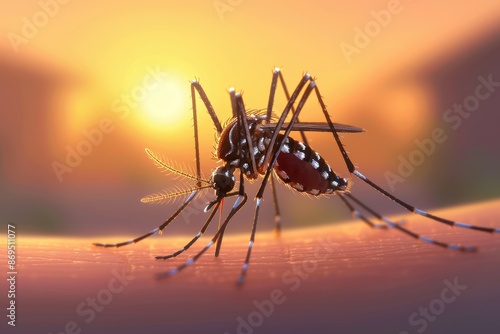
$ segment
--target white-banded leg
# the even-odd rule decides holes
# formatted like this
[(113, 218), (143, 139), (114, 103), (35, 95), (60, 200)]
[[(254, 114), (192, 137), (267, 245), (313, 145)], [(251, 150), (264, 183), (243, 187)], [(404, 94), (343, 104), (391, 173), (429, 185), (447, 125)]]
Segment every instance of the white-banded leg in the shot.
[(315, 86), (314, 89), (326, 120), (329, 125), (335, 140), (344, 160), (349, 172), (353, 174), (360, 179), (390, 199), (394, 201), (409, 211), (420, 215), (441, 223), (451, 226), (470, 229), (490, 233), (500, 233), (500, 228), (491, 228), (462, 223), (436, 216), (409, 204), (386, 191), (358, 171), (350, 159), (331, 120), (326, 107), (317, 86)]
[(261, 198), (257, 198), (256, 201), (256, 205), (254, 218), (252, 226), (252, 230), (250, 240), (248, 246), (247, 254), (243, 265), (241, 273), (237, 280), (237, 284), (241, 285), (245, 282), (246, 276), (248, 270), (251, 254), (252, 249), (255, 241), (255, 235), (260, 207), (261, 203)]
[(212, 119), (218, 133), (220, 134), (223, 130), (219, 120), (213, 107), (200, 83), (196, 79), (191, 82), (191, 88), (193, 115), (196, 120), (196, 100), (195, 91), (197, 91), (207, 110)]
[[(250, 163), (249, 170), (245, 172), (240, 166), (240, 185), (238, 193), (243, 196), (244, 192), (244, 179), (245, 173), (252, 175), (257, 174), (257, 170), (252, 137), (249, 128), (247, 118), (246, 111), (241, 93), (236, 93), (232, 87), (229, 91), (231, 102), (233, 117), (236, 117), (239, 130), (240, 128), (239, 137), (240, 145), (246, 146), (246, 151), (249, 152), (249, 157)], [(221, 227), (220, 235), (217, 241), (217, 244), (215, 252), (215, 257), (219, 256), (225, 230), (225, 228)]]
[[(217, 240), (217, 243), (215, 251), (215, 257), (218, 257), (220, 253), (221, 248), (224, 234), (225, 230), (224, 228), (221, 232), (221, 233)], [(219, 228), (221, 227), (220, 222), (222, 220), (219, 220)], [(222, 207), (221, 209), (221, 216), (222, 214)]]
[(213, 206), (212, 211), (204, 224), (200, 230), (191, 241), (186, 244), (183, 248), (171, 254), (164, 256), (155, 256), (155, 259), (160, 260), (164, 260), (168, 259), (173, 258), (181, 254), (190, 248), (204, 233), (210, 224), (213, 219), (213, 218), (219, 207), (222, 199), (218, 200), (214, 207)]
[(276, 185), (275, 178), (274, 176), (271, 176), (271, 188), (273, 199), (274, 213), (275, 211), (274, 219), (275, 225), (274, 229), (274, 233), (278, 236), (282, 235), (281, 234), (282, 226), (281, 216), (276, 189)]
[[(248, 124), (247, 118), (246, 111), (241, 93), (234, 93), (234, 104), (232, 103), (236, 109), (238, 127), (240, 130), (239, 136), (241, 145), (246, 146), (246, 150), (249, 154), (250, 166), (247, 172), (247, 176), (253, 175), (257, 175), (257, 165), (255, 159), (255, 151), (257, 148), (253, 146), (253, 142), (252, 137)], [(241, 172), (244, 173), (243, 169), (239, 168)], [(231, 97), (233, 98), (233, 94)]]
[(195, 190), (188, 196), (180, 207), (162, 224), (156, 228), (149, 232), (141, 236), (134, 239), (123, 242), (117, 243), (93, 243), (94, 246), (110, 248), (108, 247), (120, 247), (136, 243), (142, 240), (155, 234), (160, 233), (174, 220), (195, 197), (199, 190)]
[(230, 212), (223, 223), (208, 244), (199, 252), (195, 256), (179, 266), (166, 272), (158, 273), (156, 277), (159, 279), (163, 279), (174, 275), (178, 273), (182, 270), (194, 263), (215, 243), (220, 236), (227, 225), (232, 218), (241, 208), (246, 203), (247, 199), (247, 194), (239, 195), (238, 196)]
[[(232, 196), (237, 194), (242, 197), (245, 193), (244, 188), (244, 176), (242, 172), (240, 170), (240, 180), (239, 189), (237, 193), (232, 193), (225, 196), (226, 197)], [(218, 226), (221, 230), (220, 235), (217, 240), (217, 243), (215, 253), (215, 257), (219, 256), (223, 238), (225, 230), (225, 227), (221, 228), (223, 226)]]
[[(222, 133), (222, 127), (215, 111), (212, 105), (200, 83), (196, 80), (191, 81), (191, 98), (192, 102), (193, 122), (194, 137), (195, 149), (195, 156), (197, 176), (201, 180), (201, 167), (199, 143), (199, 137), (197, 116), (196, 93), (197, 91), (200, 97), (200, 98), (204, 104), (207, 111), (212, 119), (212, 121), (219, 135)], [(200, 187), (200, 181), (196, 184)]]
[(437, 216), (429, 213), (405, 202), (396, 197), (374, 183), (358, 171), (354, 169), (353, 174), (367, 183), (384, 195), (392, 200), (396, 202), (409, 211), (420, 215), (441, 223), (445, 224), (449, 226), (469, 229), (479, 231), (490, 233), (500, 233), (500, 228), (494, 228), (479, 226), (458, 222)]
[(242, 270), (237, 282), (240, 285), (244, 283), (248, 269), (252, 250), (255, 240), (255, 235), (261, 203), (266, 185), (281, 150), (306, 101), (309, 95), (314, 88), (315, 84), (311, 79), (311, 81), (305, 90), (297, 106), (296, 112), (293, 115), (291, 120), (284, 133), (283, 138), (275, 151), (270, 153), (274, 148), (278, 132), (282, 131), (283, 123), (291, 107), (294, 103), (296, 98), (306, 83), (310, 80), (310, 76), (306, 74), (301, 81), (294, 92), (291, 99), (287, 104), (278, 122), (269, 145), (268, 153), (267, 151), (265, 156), (273, 154), (271, 162), (268, 166), (256, 197), (256, 204), (253, 223), (252, 230), (246, 257), (243, 265)]
[[(271, 122), (271, 117), (278, 83), (278, 79), (282, 87), (285, 96), (287, 101), (291, 101), (291, 97), (289, 92), (287, 86), (280, 68), (276, 67), (273, 72), (267, 108), (266, 119), (267, 123)], [(276, 185), (274, 177), (271, 177), (271, 189), (273, 198), (273, 202), (275, 214), (274, 218), (275, 224), (274, 233), (279, 236), (281, 234), (281, 230), (282, 224), (281, 217), (276, 190)], [(300, 131), (302, 142), (307, 146), (309, 145), (307, 138), (304, 131)], [(293, 115), (296, 112), (293, 104), (291, 104), (290, 109)], [(298, 117), (297, 119), (297, 123), (300, 122)]]
[(386, 217), (381, 215), (369, 207), (351, 194), (349, 193), (345, 193), (346, 197), (354, 202), (378, 219), (386, 222), (389, 226), (399, 230), (405, 234), (410, 236), (418, 240), (435, 245), (445, 248), (455, 250), (466, 252), (473, 252), (478, 249), (474, 246), (464, 246), (442, 242), (437, 240), (432, 239), (428, 237), (420, 235), (407, 229), (392, 221)]
[[(275, 96), (278, 83), (278, 79), (281, 84), (284, 94), (286, 98), (286, 101), (290, 101), (291, 99), (287, 86), (280, 68), (274, 67), (270, 90), (267, 109), (266, 117), (266, 121), (268, 124), (271, 120), (272, 111), (274, 103)], [(308, 141), (305, 135), (304, 131), (300, 131), (302, 142), (307, 146), (309, 146)], [(290, 109), (293, 115), (296, 112), (294, 107), (292, 104)], [(300, 123), (299, 118), (297, 118), (297, 123)]]
[(354, 208), (344, 197), (344, 193), (338, 192), (336, 193), (345, 205), (347, 206), (351, 213), (353, 217), (359, 218), (361, 220), (369, 226), (373, 228), (380, 229), (388, 229), (389, 225), (387, 223), (381, 224), (375, 223), (373, 222), (365, 216), (359, 211)]

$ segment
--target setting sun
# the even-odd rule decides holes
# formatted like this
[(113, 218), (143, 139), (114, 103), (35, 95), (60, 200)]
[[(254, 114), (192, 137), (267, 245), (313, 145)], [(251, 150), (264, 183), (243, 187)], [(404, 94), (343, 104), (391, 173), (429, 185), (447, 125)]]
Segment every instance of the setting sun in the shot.
[(149, 122), (160, 125), (172, 124), (181, 118), (188, 106), (188, 98), (186, 89), (182, 82), (174, 77), (167, 76), (169, 77), (162, 77), (155, 87), (148, 91), (147, 94), (141, 104), (141, 106)]

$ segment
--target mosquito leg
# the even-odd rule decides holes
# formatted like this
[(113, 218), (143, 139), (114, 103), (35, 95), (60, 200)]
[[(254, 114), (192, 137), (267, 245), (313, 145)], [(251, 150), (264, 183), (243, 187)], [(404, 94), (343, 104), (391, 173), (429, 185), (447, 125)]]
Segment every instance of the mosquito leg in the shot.
[(474, 246), (464, 246), (453, 244), (446, 243), (442, 242), (420, 235), (409, 230), (381, 215), (369, 207), (365, 204), (349, 193), (345, 193), (345, 196), (362, 207), (364, 209), (369, 212), (378, 219), (379, 219), (385, 222), (390, 226), (397, 229), (406, 234), (418, 240), (435, 245), (445, 248), (466, 252), (473, 252), (478, 249)]
[(221, 234), (223, 229), (225, 229), (227, 225), (232, 218), (241, 208), (246, 203), (247, 199), (247, 195), (243, 194), (238, 196), (230, 212), (223, 223), (209, 243), (199, 252), (195, 256), (179, 266), (166, 272), (160, 273), (155, 276), (159, 279), (162, 279), (173, 276), (190, 265), (197, 261), (216, 241)]
[(269, 164), (258, 192), (256, 196), (257, 199), (262, 198), (264, 190), (274, 166), (278, 158), (278, 156), (286, 141), (290, 132), (294, 125), (308, 97), (315, 86), (315, 83), (307, 73), (299, 84), (294, 93), (291, 98), (295, 99), (293, 96), (298, 94), (297, 90), (300, 91), (307, 81), (310, 81), (303, 94), (298, 104), (297, 108), (290, 121), (276, 150), (274, 149), (278, 133), (282, 130), (283, 122), (290, 109), (293, 102), (292, 100), (288, 102), (278, 123), (269, 144), (269, 148), (266, 153), (265, 161), (269, 161), (268, 156), (274, 151), (272, 159)]
[(337, 192), (337, 194), (344, 204), (347, 206), (351, 213), (353, 217), (356, 217), (360, 219), (368, 225), (373, 228), (382, 229), (386, 229), (391, 225), (384, 224), (380, 224), (374, 223), (363, 215), (362, 213), (357, 210), (344, 198), (344, 194)]
[(479, 226), (458, 222), (440, 217), (429, 213), (411, 205), (405, 202), (391, 194), (377, 185), (362, 174), (358, 171), (354, 170), (353, 174), (374, 188), (387, 197), (396, 202), (409, 211), (431, 219), (433, 220), (450, 226), (464, 228), (485, 232), (490, 233), (500, 233), (500, 228), (492, 228)]
[(120, 247), (136, 243), (146, 238), (158, 233), (161, 233), (165, 227), (169, 225), (184, 209), (194, 198), (198, 192), (198, 190), (195, 190), (188, 196), (179, 209), (172, 214), (165, 222), (156, 228), (149, 232), (141, 236), (131, 240), (123, 242), (117, 243), (93, 243), (94, 246), (105, 247), (107, 248), (112, 247)]
[[(271, 172), (277, 160), (277, 158), (294, 124), (308, 97), (315, 85), (314, 81), (311, 81), (304, 92), (300, 100), (295, 114), (293, 115), (288, 127), (286, 129), (282, 139), (277, 149), (274, 153), (273, 158), (266, 171), (266, 173), (256, 196), (256, 204), (251, 236), (249, 243), (247, 254), (240, 277), (238, 278), (237, 283), (241, 285), (245, 281), (251, 255), (252, 248), (255, 241), (255, 235), (259, 212), (264, 191)], [(286, 115), (289, 111), (293, 101), (289, 101), (276, 127), (276, 129), (270, 142), (268, 152), (272, 150), (278, 133), (281, 129), (283, 122), (282, 122), (286, 117)], [(301, 90), (302, 81), (304, 84), (311, 78), (306, 74), (294, 93), (298, 95), (297, 90)]]
[(275, 94), (276, 92), (277, 82), (280, 70), (279, 68), (274, 68), (273, 73), (270, 90), (267, 109), (266, 116), (266, 123), (270, 123), (272, 115), (272, 111), (274, 103)]
[(221, 245), (222, 247), (222, 242), (225, 230), (225, 228), (224, 227), (221, 231), (219, 238), (217, 239), (217, 243), (215, 253), (215, 257), (218, 257), (220, 253)]
[[(306, 73), (301, 80), (292, 94), (285, 107), (277, 123), (273, 132), (273, 136), (271, 138), (270, 142), (269, 147), (272, 148), (276, 142), (278, 135), (282, 128), (284, 123), (287, 116), (294, 104), (298, 96), (306, 84), (307, 82), (311, 80), (311, 76), (307, 73)], [(268, 149), (264, 159), (264, 163), (267, 164), (271, 159), (273, 149)], [(299, 112), (298, 107), (297, 110), (293, 117), (297, 117)], [(294, 124), (290, 124), (290, 130)]]
[[(276, 67), (273, 71), (273, 73), (269, 96), (267, 109), (266, 118), (267, 123), (271, 122), (272, 109), (274, 104), (275, 94), (276, 92), (278, 79), (279, 79), (285, 95), (287, 101), (292, 100), (290, 95), (280, 68)], [(307, 146), (309, 146), (308, 141), (303, 131), (300, 131), (302, 142)], [(293, 103), (290, 109), (294, 115), (296, 111), (293, 105)], [(297, 123), (299, 120), (297, 117)]]
[[(297, 97), (307, 81), (312, 80), (309, 74), (305, 74), (292, 95), (290, 95), (283, 75), (280, 68), (275, 68), (273, 72), (266, 117), (267, 122), (270, 122), (278, 81), (279, 78), (283, 91), (288, 102), (274, 130), (276, 134), (282, 129), (284, 121), (289, 111), (294, 115), (301, 111), (299, 107), (295, 111), (294, 104)], [(279, 236), (281, 229), (281, 218), (275, 188), (274, 178), (271, 178), (271, 185), (273, 196), (273, 201), (275, 209), (275, 231)], [(308, 147), (308, 141), (304, 131), (300, 131), (303, 143)], [(269, 147), (273, 147), (277, 138), (273, 138)], [(265, 161), (269, 161), (271, 152), (266, 154)], [(295, 118), (295, 123), (299, 123), (298, 114)], [(292, 122), (291, 127), (295, 124)]]
[(232, 86), (229, 90), (231, 104), (232, 116), (233, 118), (237, 118), (238, 117), (237, 113), (236, 100), (235, 94), (236, 94), (235, 90)]
[(342, 155), (349, 172), (353, 174), (378, 191), (390, 199), (394, 201), (409, 211), (420, 215), (441, 223), (451, 226), (470, 229), (490, 233), (500, 233), (500, 228), (493, 228), (478, 226), (457, 222), (434, 215), (413, 206), (391, 194), (376, 184), (358, 171), (350, 159), (331, 120), (318, 88), (315, 85), (314, 89), (326, 120), (330, 127), (332, 133)]
[[(194, 140), (195, 142), (195, 156), (197, 176), (201, 180), (201, 168), (199, 143), (198, 124), (197, 116), (196, 95), (196, 91), (198, 93), (212, 119), (218, 133), (220, 134), (223, 130), (219, 120), (215, 111), (204, 90), (200, 84), (197, 80), (191, 81), (191, 94), (193, 117)], [(202, 184), (198, 181), (197, 184), (199, 186)]]
[(220, 205), (220, 201), (218, 201), (204, 224), (200, 230), (193, 239), (189, 242), (181, 249), (171, 254), (164, 256), (157, 256), (154, 258), (160, 260), (158, 259), (164, 260), (175, 257), (182, 253), (191, 247), (204, 233), (212, 221), (215, 214)]
[[(269, 97), (267, 109), (267, 113), (266, 118), (267, 122), (270, 122), (275, 96), (278, 80), (278, 78), (280, 82), (287, 101), (292, 100), (282, 73), (280, 68), (276, 67), (273, 71), (273, 73)], [(273, 177), (271, 177), (271, 188), (273, 196), (273, 201), (275, 212), (275, 234), (279, 236), (281, 233), (281, 217), (276, 190), (276, 185)], [(302, 142), (307, 146), (309, 146), (307, 138), (304, 131), (300, 131)], [(289, 107), (293, 114), (297, 113), (292, 103)], [(297, 123), (299, 122), (299, 118), (297, 116)]]
[[(287, 102), (291, 98), (282, 73), (280, 69), (278, 67), (280, 83), (281, 83)], [(309, 144), (305, 134), (304, 131), (300, 131), (302, 142), (307, 146), (309, 146)], [(294, 113), (296, 112), (293, 106), (291, 108), (292, 114), (296, 114)], [(297, 118), (297, 123), (300, 123), (299, 118)]]
[[(191, 83), (191, 89), (192, 101), (193, 109), (197, 108), (196, 107), (195, 93), (195, 89), (197, 91), (207, 110), (212, 119), (218, 133), (220, 134), (223, 130), (219, 120), (214, 109), (207, 96), (205, 92), (200, 84), (197, 80), (193, 80)], [(193, 114), (196, 115), (196, 113)]]
[(241, 285), (245, 282), (246, 276), (248, 270), (251, 254), (252, 249), (255, 241), (255, 234), (258, 220), (258, 216), (261, 203), (261, 198), (257, 198), (256, 200), (256, 204), (254, 218), (252, 226), (252, 230), (250, 240), (248, 246), (247, 254), (243, 265), (241, 273), (238, 279), (237, 280), (237, 285)]
[[(235, 105), (236, 109), (238, 126), (240, 130), (240, 140), (242, 145), (246, 145), (249, 153), (250, 161), (250, 169), (245, 172), (249, 175), (254, 175), (257, 171), (256, 163), (255, 158), (255, 154), (252, 137), (250, 133), (246, 115), (246, 112), (242, 97), (240, 93), (235, 93)], [(243, 174), (243, 171), (240, 167), (240, 169)]]
[[(216, 250), (215, 253), (215, 257), (218, 257), (220, 252), (221, 247), (224, 233), (225, 231), (225, 227), (222, 228), (222, 226), (220, 227), (221, 231), (219, 238), (217, 240)], [(243, 173), (240, 172), (240, 178), (239, 189), (237, 194), (240, 196), (244, 196), (245, 195), (244, 188), (244, 177)], [(234, 195), (234, 193), (228, 195), (230, 195), (230, 196)]]
[[(240, 167), (240, 182), (239, 195), (244, 195), (244, 175), (254, 175), (257, 173), (257, 169), (252, 137), (249, 129), (246, 112), (241, 93), (236, 93), (232, 87), (229, 91), (231, 102), (233, 115), (237, 118), (238, 127), (240, 130), (239, 136), (240, 144), (246, 147), (249, 154), (250, 162), (250, 166), (244, 166)], [(221, 232), (217, 242), (215, 256), (218, 257), (219, 255), (225, 229), (223, 226), (220, 230)]]
[(282, 227), (280, 210), (279, 207), (278, 199), (276, 191), (275, 177), (271, 176), (271, 187), (273, 198), (273, 200), (275, 215), (274, 217), (275, 223), (274, 233), (278, 236), (280, 236)]

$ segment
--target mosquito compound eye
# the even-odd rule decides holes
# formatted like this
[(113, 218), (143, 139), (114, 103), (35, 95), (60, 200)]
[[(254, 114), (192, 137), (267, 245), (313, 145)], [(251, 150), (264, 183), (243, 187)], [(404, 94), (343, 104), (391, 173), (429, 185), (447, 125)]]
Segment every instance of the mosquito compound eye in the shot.
[(216, 189), (218, 195), (227, 193), (233, 189), (235, 184), (235, 179), (233, 173), (225, 167), (217, 167), (212, 174), (212, 181), (214, 189)]

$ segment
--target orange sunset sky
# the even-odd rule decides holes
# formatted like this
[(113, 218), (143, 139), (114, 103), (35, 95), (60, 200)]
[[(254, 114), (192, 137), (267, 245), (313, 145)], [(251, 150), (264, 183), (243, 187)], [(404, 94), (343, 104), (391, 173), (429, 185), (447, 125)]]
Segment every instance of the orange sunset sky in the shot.
[[(114, 226), (130, 217), (130, 227), (145, 212), (152, 217), (139, 231), (152, 227), (174, 207), (147, 207), (138, 201), (140, 197), (169, 186), (169, 179), (159, 173), (143, 152), (146, 146), (186, 166), (194, 166), (191, 103), (189, 80), (199, 78), (222, 122), (230, 117), (229, 87), (242, 91), (247, 108), (266, 108), (272, 69), (280, 66), (292, 90), (305, 70), (314, 75), (334, 121), (364, 127), (368, 133), (343, 136), (348, 148), (359, 168), (388, 188), (384, 172), (398, 172), (399, 156), (408, 157), (415, 148), (415, 140), (429, 137), (435, 127), (443, 127), (449, 139), (404, 182), (396, 185), (395, 193), (431, 207), (498, 196), (498, 181), (492, 181), (500, 164), (498, 153), (498, 135), (488, 127), (498, 123), (498, 91), (456, 132), (442, 120), (445, 110), (474, 92), (478, 76), (491, 74), (500, 80), (499, 66), (500, 5), (499, 1), (355, 1), (270, 2), (266, 1), (89, 1), (24, 0), (9, 3), (0, 12), (0, 116), (0, 183), (2, 187), (2, 220), (25, 221), (32, 231), (81, 232), (103, 224)], [(201, 114), (202, 167), (206, 176), (217, 163), (212, 159), (215, 130), (203, 108)], [(54, 162), (67, 165), (68, 148), (76, 150), (87, 135), (101, 126), (102, 135), (70, 172), (55, 173)], [(311, 145), (323, 154), (341, 174), (347, 174), (329, 136), (311, 135)], [(290, 191), (282, 186), (284, 203), (311, 203), (312, 210), (328, 208), (329, 201), (314, 201), (300, 195), (288, 198)], [(321, 120), (317, 102), (310, 100), (302, 120)], [(285, 103), (280, 91), (275, 110), (278, 114)], [(370, 192), (368, 197), (381, 205), (386, 202)], [(322, 215), (321, 220), (331, 220), (336, 214)], [(450, 185), (462, 188), (451, 192)]]

